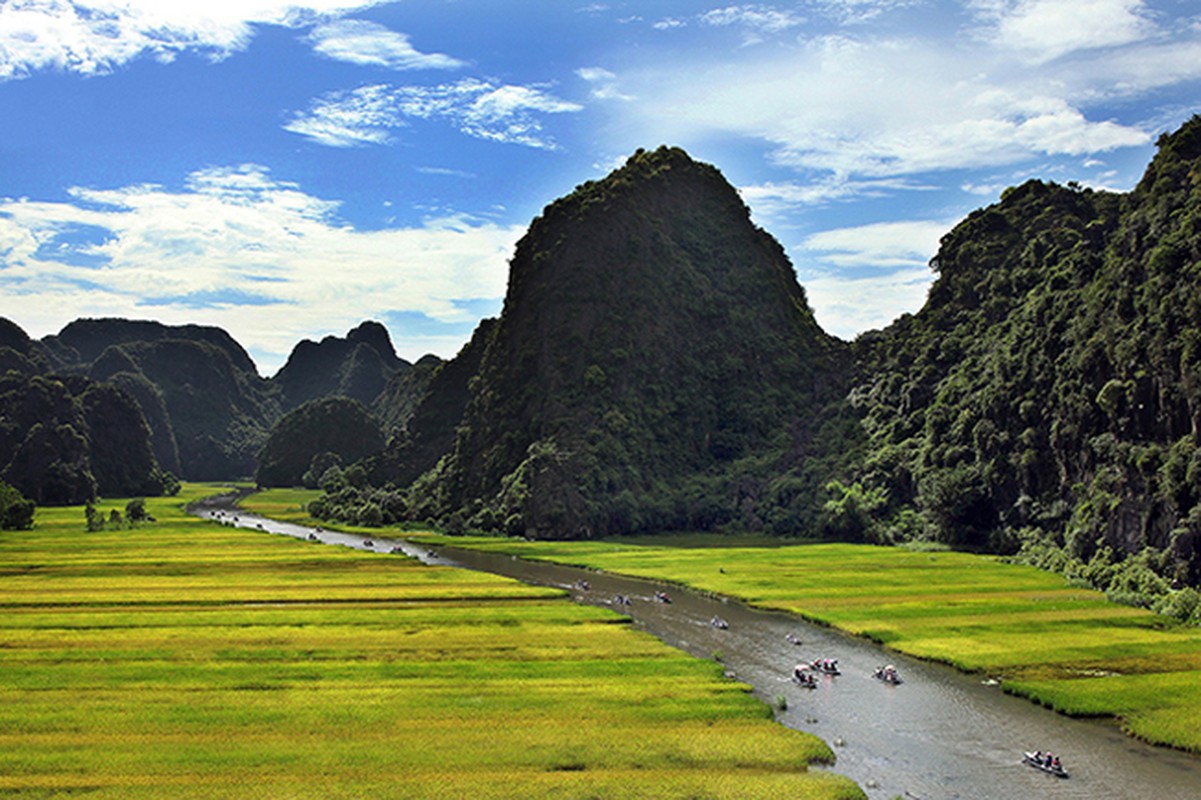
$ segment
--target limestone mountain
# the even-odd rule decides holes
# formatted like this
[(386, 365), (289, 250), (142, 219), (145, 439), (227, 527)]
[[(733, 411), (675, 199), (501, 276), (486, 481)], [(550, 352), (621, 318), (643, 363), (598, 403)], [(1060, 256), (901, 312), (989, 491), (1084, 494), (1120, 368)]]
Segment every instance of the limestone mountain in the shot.
[(135, 400), (115, 386), (75, 375), (57, 376), (21, 373), (13, 369), (0, 376), (0, 478), (39, 504), (84, 503), (99, 495), (114, 496), (160, 494), (164, 487), (150, 444), (150, 433)]
[(382, 449), (384, 441), (379, 424), (359, 401), (342, 395), (337, 395), (309, 401), (285, 415), (273, 428), (257, 458), (256, 483), (261, 486), (297, 486), (302, 484), (317, 486), (327, 467), (353, 463)]
[(864, 380), (855, 393), (871, 441), (861, 472), (866, 489), (884, 492), (875, 533), (895, 524), (915, 506), (941, 539), (998, 550), (1047, 545), (1100, 574), (1128, 554), (1137, 553), (1157, 571), (1195, 582), (1201, 579), (1201, 219), (1201, 118), (1195, 117), (1179, 131), (1160, 140), (1159, 151), (1138, 186), (1126, 195), (1032, 181), (1006, 192), (999, 203), (974, 213), (946, 236), (932, 265), (939, 275), (922, 310), (857, 343)]
[(163, 425), (157, 432), (158, 446), (170, 449), (169, 438), (174, 438), (183, 477), (190, 480), (218, 480), (249, 476), (254, 473), (256, 456), (269, 431), (282, 412), (274, 394), (249, 361), (232, 357), (229, 350), (207, 337), (193, 339), (169, 338), (125, 342), (108, 346), (87, 368), (90, 378), (139, 387), (132, 392), (147, 401), (143, 407), (146, 418), (160, 421), (158, 399), (169, 423), (170, 437)]
[(234, 369), (257, 375), (257, 369), (243, 347), (221, 328), (191, 324), (171, 326), (154, 321), (113, 318), (85, 318), (72, 321), (56, 335), (45, 337), (40, 343), (63, 368), (94, 362), (108, 347), (135, 342), (151, 342), (169, 339), (202, 342), (215, 346), (225, 353)]
[(396, 374), (409, 371), (412, 365), (397, 356), (387, 330), (378, 322), (366, 321), (350, 331), (345, 338), (327, 336), (319, 342), (304, 340), (296, 345), (285, 364), (271, 379), (271, 384), (278, 389), (283, 409), (287, 411), (311, 400), (339, 395), (352, 398), (369, 407)]
[(407, 486), (424, 473), (432, 469), (454, 444), (456, 429), (461, 422), (471, 395), (468, 383), (476, 376), (495, 321), (487, 318), (477, 327), (471, 339), (454, 358), (446, 362), (423, 358), (377, 403), (385, 419), (396, 420), (396, 431), (383, 452), (367, 460), (364, 466), (373, 483)]
[(435, 355), (427, 354), (414, 362), (411, 369), (403, 369), (395, 373), (373, 403), (373, 408), (386, 432), (393, 433), (405, 431), (419, 404), (427, 393), (431, 380), (445, 362)]
[(838, 367), (846, 346), (819, 330), (781, 245), (754, 224), (737, 193), (714, 167), (696, 162), (680, 149), (664, 148), (637, 152), (621, 169), (548, 206), (515, 248), (502, 315), (487, 334), (478, 370), (468, 383), (469, 398), (450, 453), (422, 483), (425, 511), (463, 513), (473, 525), (518, 530), (536, 536), (588, 536), (650, 528), (712, 526), (739, 515), (741, 505), (768, 481), (766, 461), (780, 467), (813, 436), (821, 408), (843, 392), (845, 377)]

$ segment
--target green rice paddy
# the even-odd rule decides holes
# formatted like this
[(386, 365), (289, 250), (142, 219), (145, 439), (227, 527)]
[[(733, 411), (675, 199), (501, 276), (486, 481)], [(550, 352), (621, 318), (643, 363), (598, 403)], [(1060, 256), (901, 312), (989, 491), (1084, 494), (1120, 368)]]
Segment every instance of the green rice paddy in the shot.
[(411, 538), (434, 543), (472, 547), (671, 582), (741, 599), (760, 607), (783, 610), (878, 641), (891, 649), (1003, 680), (1005, 689), (1070, 715), (1117, 717), (1128, 733), (1153, 743), (1201, 753), (1201, 629), (1183, 626), (1158, 614), (1109, 602), (1101, 593), (1071, 586), (1059, 575), (978, 555), (843, 544), (741, 542), (727, 537), (652, 538), (577, 542), (549, 542), (410, 534)]
[(185, 515), (182, 503), (214, 492), (215, 487), (190, 485), (180, 497), (147, 502), (157, 522), (126, 530), (86, 532), (82, 508), (39, 509), (34, 530), (0, 534), (0, 795), (24, 798), (364, 798), (861, 798), (863, 793), (845, 777), (806, 766), (833, 756), (818, 738), (772, 723), (769, 710), (712, 664), (686, 656), (633, 629), (607, 610), (573, 605), (560, 592), (479, 573), (421, 565), (411, 560), (227, 528)]

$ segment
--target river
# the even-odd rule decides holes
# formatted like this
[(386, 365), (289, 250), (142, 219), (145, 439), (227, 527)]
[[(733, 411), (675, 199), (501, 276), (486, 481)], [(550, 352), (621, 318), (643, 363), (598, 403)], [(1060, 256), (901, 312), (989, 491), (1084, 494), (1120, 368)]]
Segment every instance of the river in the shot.
[[(776, 717), (785, 726), (813, 733), (831, 745), (838, 757), (834, 770), (857, 781), (872, 800), (900, 797), (922, 800), (1093, 800), (1100, 798), (1201, 799), (1201, 758), (1141, 743), (1123, 734), (1113, 722), (1069, 719), (1002, 692), (1000, 687), (942, 665), (909, 658), (833, 629), (813, 625), (786, 614), (758, 610), (734, 601), (634, 578), (456, 548), (428, 548), (397, 538), (372, 535), (370, 548), (366, 536), (322, 530), (261, 518), (232, 507), (231, 495), (194, 505), (195, 514), (230, 521), (235, 514), (239, 526), (302, 538), (315, 534), (324, 544), (371, 550), (390, 558), (394, 547), (426, 563), (486, 571), (534, 584), (561, 587), (577, 602), (609, 606), (668, 644), (703, 658), (719, 658), (729, 674), (753, 687), (755, 695), (772, 704), (783, 697), (788, 707)], [(842, 675), (819, 677), (817, 690), (801, 689), (789, 680), (793, 665), (817, 658), (837, 658)], [(1072, 777), (1064, 780), (1021, 765), (1022, 750), (1051, 750), (1061, 755)], [(904, 682), (892, 686), (872, 678), (873, 669), (887, 662), (896, 666)], [(715, 615), (729, 623), (724, 631), (709, 624)], [(655, 591), (668, 591), (671, 603), (656, 602)], [(617, 595), (628, 596), (629, 605), (614, 602)]]

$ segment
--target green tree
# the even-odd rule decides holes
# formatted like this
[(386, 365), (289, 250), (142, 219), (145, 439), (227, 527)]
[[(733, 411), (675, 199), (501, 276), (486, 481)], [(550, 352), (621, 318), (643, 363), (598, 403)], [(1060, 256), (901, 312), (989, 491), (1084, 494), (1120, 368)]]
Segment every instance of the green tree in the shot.
[(125, 514), (127, 520), (131, 522), (143, 522), (149, 520), (149, 515), (147, 511), (145, 499), (141, 498), (135, 498), (127, 502)]
[(24, 530), (32, 527), (36, 507), (34, 502), (24, 497), (18, 489), (4, 482), (0, 482), (0, 528), (7, 530)]

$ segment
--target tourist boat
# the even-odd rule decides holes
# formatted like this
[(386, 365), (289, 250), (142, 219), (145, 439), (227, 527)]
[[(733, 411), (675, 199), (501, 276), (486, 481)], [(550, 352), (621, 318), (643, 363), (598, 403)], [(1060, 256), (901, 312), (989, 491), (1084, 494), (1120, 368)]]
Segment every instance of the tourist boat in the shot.
[(891, 665), (883, 667), (879, 667), (874, 671), (873, 676), (877, 679), (895, 685), (903, 683), (896, 669)]
[(729, 626), (727, 621), (718, 616), (711, 617), (710, 623), (714, 628), (722, 630), (728, 629)]
[(1030, 766), (1061, 778), (1065, 778), (1069, 777), (1067, 771), (1057, 759), (1053, 759), (1051, 763), (1047, 763), (1050, 756), (1037, 752), (1030, 752), (1028, 751), (1023, 753), (1023, 762)]
[(804, 664), (799, 664), (793, 671), (791, 678), (792, 682), (802, 688), (813, 689), (817, 689), (817, 684), (813, 675), (809, 673), (810, 665)]
[(671, 603), (671, 600), (667, 593), (663, 591), (656, 591), (654, 594), (654, 599), (658, 602), (667, 604)]
[(822, 673), (832, 675), (840, 675), (841, 673), (837, 665), (837, 659), (815, 659), (810, 665), (811, 668)]

